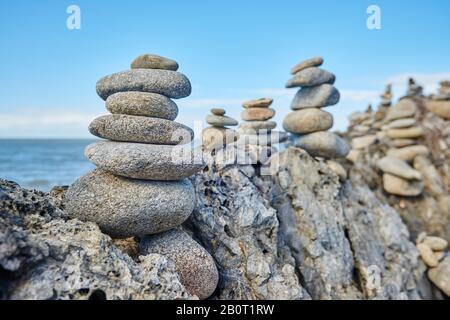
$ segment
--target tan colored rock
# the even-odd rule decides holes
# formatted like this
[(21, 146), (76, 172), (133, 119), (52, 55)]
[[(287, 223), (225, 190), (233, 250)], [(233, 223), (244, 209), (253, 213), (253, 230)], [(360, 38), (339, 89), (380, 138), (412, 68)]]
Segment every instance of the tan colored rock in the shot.
[(367, 136), (358, 137), (353, 139), (351, 143), (352, 147), (352, 149), (364, 149), (375, 143), (378, 139), (376, 135), (365, 135)]
[(412, 168), (409, 164), (402, 160), (388, 156), (381, 159), (377, 162), (378, 168), (385, 173), (388, 173), (407, 180), (422, 180), (422, 176), (420, 172)]
[(427, 237), (427, 233), (425, 232), (421, 232), (418, 236), (416, 240), (416, 244), (422, 243), (425, 238)]
[(448, 296), (450, 296), (450, 257), (446, 257), (436, 268), (433, 268), (428, 271), (428, 276), (431, 281), (441, 290)]
[(415, 125), (417, 122), (415, 118), (405, 118), (401, 119), (398, 119), (393, 121), (387, 125), (387, 129), (407, 128)]
[(416, 143), (416, 140), (412, 139), (393, 139), (391, 143), (393, 147), (400, 148), (408, 146), (413, 145)]
[(308, 108), (294, 111), (289, 113), (285, 118), (283, 122), (283, 128), (288, 132), (299, 134), (303, 134), (321, 131), (325, 131), (329, 129), (333, 126), (333, 116), (328, 112), (324, 111), (320, 109), (312, 108)]
[(407, 98), (399, 101), (394, 107), (390, 108), (387, 114), (386, 119), (389, 120), (394, 120), (404, 118), (408, 118), (412, 117), (416, 114), (417, 110), (417, 105), (415, 101), (411, 99)]
[(428, 156), (429, 154), (429, 150), (426, 146), (422, 145), (415, 145), (413, 146), (408, 146), (403, 148), (397, 149), (392, 149), (388, 150), (387, 155), (388, 156), (400, 159), (406, 161), (412, 161), (419, 155)]
[(291, 70), (291, 74), (293, 74), (293, 75), (307, 68), (313, 67), (317, 67), (322, 65), (324, 61), (323, 58), (319, 57), (315, 57), (313, 58), (312, 58), (302, 61), (294, 66)]
[(431, 112), (445, 119), (450, 120), (450, 101), (427, 101), (426, 104), (426, 108)]
[(224, 116), (226, 114), (226, 110), (225, 110), (221, 108), (212, 108), (211, 111), (212, 114), (218, 116)]
[(423, 181), (409, 181), (391, 174), (385, 173), (383, 176), (383, 187), (386, 192), (394, 195), (408, 197), (414, 197), (420, 195), (423, 191)]
[(439, 262), (436, 256), (433, 252), (431, 248), (427, 245), (423, 243), (419, 243), (416, 247), (422, 259), (426, 265), (430, 267), (434, 267), (438, 266)]
[(434, 251), (442, 251), (446, 250), (448, 245), (448, 241), (442, 238), (433, 236), (427, 236), (423, 241), (423, 243), (427, 245)]
[(210, 127), (202, 130), (202, 144), (204, 148), (209, 149), (219, 149), (227, 144), (235, 142), (239, 139), (239, 134), (237, 131), (230, 129), (218, 127)]
[(260, 99), (245, 101), (242, 106), (245, 108), (266, 108), (270, 106), (273, 102), (273, 99), (269, 98), (260, 98)]
[(352, 149), (349, 153), (346, 158), (347, 160), (353, 163), (356, 163), (361, 153), (361, 151), (359, 150)]
[(258, 108), (254, 107), (256, 108), (250, 108), (243, 111), (242, 110), (241, 116), (242, 120), (249, 121), (263, 121), (268, 120), (274, 117), (276, 113), (274, 109), (268, 108)]
[(443, 259), (446, 255), (444, 251), (438, 251), (433, 253), (435, 254), (435, 255), (438, 261), (444, 260)]
[(405, 139), (418, 138), (422, 137), (424, 133), (422, 128), (418, 127), (410, 127), (412, 128), (400, 129), (388, 129), (386, 133), (389, 138), (394, 139)]
[(340, 181), (344, 181), (347, 180), (347, 172), (343, 166), (337, 162), (332, 160), (327, 160), (326, 163), (327, 165), (330, 169), (332, 171), (339, 177)]

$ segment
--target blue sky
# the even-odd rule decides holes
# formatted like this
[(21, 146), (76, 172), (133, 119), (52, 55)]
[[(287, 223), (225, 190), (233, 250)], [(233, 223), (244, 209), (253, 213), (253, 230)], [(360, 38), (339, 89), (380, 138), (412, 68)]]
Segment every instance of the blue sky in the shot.
[[(102, 76), (129, 68), (130, 63), (138, 54), (154, 53), (178, 60), (181, 71), (189, 77), (193, 85), (193, 95), (176, 101), (180, 108), (179, 121), (194, 127), (194, 121), (203, 120), (211, 107), (224, 107), (232, 117), (239, 118), (242, 100), (267, 96), (275, 99), (276, 120), (280, 123), (289, 110), (289, 103), (296, 91), (283, 89), (291, 67), (300, 60), (319, 55), (325, 58), (324, 67), (337, 75), (336, 85), (343, 95), (339, 105), (327, 109), (335, 115), (335, 129), (345, 129), (347, 117), (351, 112), (364, 109), (370, 101), (377, 103), (377, 97), (387, 81), (393, 82), (397, 98), (403, 92), (406, 76), (413, 75), (431, 92), (436, 90), (437, 81), (450, 77), (450, 22), (448, 16), (450, 1), (400, 0), (366, 0), (266, 1), (171, 1), (131, 0), (127, 1), (61, 0), (34, 1), (15, 0), (15, 2), (0, 1), (0, 64), (0, 138), (13, 137), (89, 137), (87, 126), (91, 119), (106, 112), (103, 101), (95, 94), (95, 83)], [(381, 30), (368, 30), (366, 26), (366, 8), (374, 3), (381, 8)], [(72, 4), (78, 5), (81, 10), (81, 30), (66, 29), (67, 7)]]

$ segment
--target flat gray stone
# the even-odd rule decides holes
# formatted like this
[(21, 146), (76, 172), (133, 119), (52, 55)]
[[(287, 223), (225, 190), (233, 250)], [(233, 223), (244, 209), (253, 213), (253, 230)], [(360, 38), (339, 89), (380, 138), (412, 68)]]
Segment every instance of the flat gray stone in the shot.
[(394, 175), (407, 180), (422, 180), (422, 176), (420, 172), (414, 169), (407, 163), (403, 160), (388, 156), (378, 160), (377, 165), (379, 169), (385, 173), (390, 173), (388, 174)]
[(327, 158), (342, 158), (347, 156), (350, 150), (348, 144), (341, 138), (335, 134), (331, 132), (327, 131), (321, 131), (313, 133), (304, 135), (293, 135), (289, 138), (294, 146), (301, 148), (308, 152), (312, 156)]
[(294, 66), (291, 70), (291, 74), (293, 74), (293, 75), (305, 69), (312, 67), (317, 67), (322, 65), (324, 61), (323, 58), (319, 57), (315, 57), (302, 61)]
[(203, 169), (204, 165), (201, 153), (199, 152), (194, 153), (191, 149), (190, 145), (180, 146), (128, 143), (124, 142), (102, 141), (90, 145), (86, 147), (85, 154), (90, 161), (103, 170), (113, 174), (130, 178), (148, 180), (180, 180), (188, 177)]
[(185, 232), (178, 229), (174, 229), (169, 231), (155, 235), (147, 236), (141, 239), (140, 246), (140, 255), (146, 255), (156, 253), (161, 254), (173, 262), (180, 277), (180, 282), (184, 285), (188, 292), (199, 297), (199, 299), (206, 299), (213, 293), (217, 286), (219, 278), (218, 272), (214, 260), (209, 253)]
[(311, 87), (305, 87), (299, 90), (295, 96), (291, 104), (291, 109), (295, 110), (307, 108), (320, 108), (334, 105), (338, 103), (340, 99), (340, 93), (333, 85), (327, 84), (317, 86)]
[(209, 124), (213, 126), (220, 127), (232, 126), (236, 126), (238, 125), (238, 121), (228, 116), (208, 115), (206, 118), (206, 122)]
[(286, 88), (303, 87), (309, 87), (316, 86), (324, 84), (334, 84), (335, 80), (336, 80), (335, 75), (325, 70), (315, 67), (311, 67), (313, 68), (308, 68), (301, 71), (295, 74), (286, 84)]
[(176, 71), (178, 70), (179, 66), (177, 62), (173, 60), (160, 56), (152, 54), (145, 54), (137, 57), (131, 64), (131, 69), (162, 69)]
[(146, 181), (123, 178), (96, 169), (79, 178), (67, 191), (65, 204), (66, 210), (71, 217), (86, 221), (91, 221), (97, 223), (103, 232), (114, 238), (125, 238), (162, 232), (175, 227), (184, 222), (194, 209), (195, 201), (195, 193), (194, 188), (188, 179), (170, 182), (164, 181)]
[(108, 97), (106, 101), (106, 108), (113, 114), (124, 114), (138, 116), (144, 116), (160, 118), (170, 120), (175, 120), (178, 114), (178, 108), (175, 102), (168, 98), (160, 94), (143, 92), (130, 91), (128, 92), (118, 92)]
[(286, 116), (283, 122), (283, 128), (288, 132), (299, 134), (303, 134), (315, 132), (320, 131), (325, 131), (329, 129), (333, 126), (333, 116), (329, 113), (325, 111), (319, 109), (313, 108), (303, 109), (291, 112)]
[(138, 116), (124, 115), (115, 114), (102, 116), (97, 118), (92, 121), (89, 127), (89, 131), (94, 135), (98, 137), (115, 141), (160, 144), (173, 145), (190, 143), (194, 137), (194, 133), (192, 129), (182, 124), (170, 120)]
[(111, 95), (118, 92), (135, 91), (161, 94), (169, 98), (175, 98), (175, 99), (187, 97), (191, 94), (191, 85), (189, 79), (184, 75), (175, 71), (152, 69), (134, 69), (117, 73), (104, 77), (98, 81), (96, 86), (98, 95), (104, 100), (105, 100)]

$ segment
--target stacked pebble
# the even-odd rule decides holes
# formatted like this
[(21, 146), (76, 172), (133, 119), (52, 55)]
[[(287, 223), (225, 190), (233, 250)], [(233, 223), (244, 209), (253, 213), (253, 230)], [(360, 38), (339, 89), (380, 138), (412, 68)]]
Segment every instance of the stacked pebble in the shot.
[(330, 158), (335, 158), (344, 157), (349, 153), (349, 148), (346, 142), (334, 133), (328, 131), (333, 125), (333, 116), (328, 112), (321, 110), (321, 108), (338, 104), (340, 97), (339, 91), (333, 85), (335, 81), (335, 75), (325, 70), (317, 68), (323, 64), (323, 58), (317, 57), (302, 62), (293, 67), (291, 71), (293, 76), (286, 84), (286, 88), (302, 87), (297, 93), (290, 107), (295, 111), (288, 114), (283, 121), (283, 126), (285, 130), (293, 134), (290, 138), (290, 144), (301, 148), (307, 151), (310, 155), (319, 157)]
[(396, 106), (391, 108), (387, 114), (385, 119), (386, 123), (382, 128), (384, 133), (393, 147), (387, 151), (386, 157), (382, 158), (378, 163), (378, 167), (384, 173), (383, 178), (383, 183), (385, 191), (392, 194), (400, 196), (417, 196), (421, 194), (424, 186), (421, 173), (410, 166), (414, 161), (417, 156), (426, 156), (430, 153), (426, 146), (417, 144), (417, 140), (423, 136), (423, 129), (417, 123), (415, 116), (418, 109), (416, 102), (412, 99), (408, 98), (403, 98), (398, 102)]
[(244, 109), (241, 114), (241, 119), (244, 120), (239, 127), (241, 142), (251, 145), (264, 146), (270, 146), (285, 141), (287, 138), (287, 133), (272, 130), (277, 126), (276, 122), (270, 120), (275, 116), (276, 111), (269, 107), (273, 104), (273, 99), (267, 98), (262, 98), (260, 99), (245, 101), (242, 105)]
[(431, 99), (426, 102), (426, 106), (429, 111), (445, 119), (450, 120), (450, 81), (446, 80), (441, 82), (438, 94), (431, 96)]
[(214, 108), (210, 110), (211, 114), (206, 117), (206, 122), (212, 127), (205, 128), (202, 132), (202, 144), (204, 149), (209, 150), (218, 150), (222, 148), (226, 145), (237, 141), (240, 135), (234, 130), (226, 128), (232, 126), (237, 126), (238, 122), (234, 119), (225, 115), (226, 111), (221, 108)]
[(411, 97), (415, 97), (422, 96), (423, 91), (423, 87), (417, 84), (415, 80), (413, 78), (409, 78), (408, 81), (408, 87), (406, 96)]
[(381, 101), (380, 105), (386, 107), (390, 107), (392, 102), (392, 96), (393, 98), (392, 91), (392, 86), (393, 85), (390, 84), (386, 85), (385, 90), (381, 96)]
[(428, 276), (432, 282), (449, 296), (450, 296), (450, 258), (445, 256), (448, 245), (448, 241), (439, 237), (429, 236), (424, 232), (418, 236), (416, 243), (416, 247), (424, 263), (430, 268), (428, 271)]
[[(112, 114), (97, 118), (90, 125), (89, 129), (92, 134), (108, 140), (91, 144), (86, 149), (85, 153), (88, 159), (98, 167), (76, 181), (68, 190), (66, 208), (70, 215), (84, 221), (92, 221), (98, 224), (102, 231), (114, 238), (142, 237), (143, 249), (140, 254), (155, 253), (164, 254), (173, 261), (187, 290), (201, 298), (206, 298), (213, 292), (217, 284), (218, 274), (213, 258), (200, 246), (182, 231), (175, 228), (182, 224), (193, 211), (195, 203), (195, 193), (193, 185), (187, 178), (204, 167), (202, 159), (189, 150), (182, 161), (173, 161), (178, 149), (177, 144), (184, 144), (193, 140), (193, 130), (174, 121), (178, 113), (178, 107), (170, 98), (181, 98), (189, 96), (191, 92), (191, 85), (187, 77), (177, 71), (178, 65), (175, 61), (155, 55), (143, 55), (133, 61), (131, 70), (116, 73), (98, 80), (97, 92), (102, 99), (106, 100), (106, 107)], [(182, 246), (183, 251), (176, 250)]]

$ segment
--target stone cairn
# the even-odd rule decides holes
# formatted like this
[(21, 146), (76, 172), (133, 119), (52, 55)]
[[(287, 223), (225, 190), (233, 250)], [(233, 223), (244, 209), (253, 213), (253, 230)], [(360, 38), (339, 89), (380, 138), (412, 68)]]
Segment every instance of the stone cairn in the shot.
[(426, 108), (431, 112), (446, 120), (450, 120), (450, 83), (449, 79), (444, 81), (440, 82), (440, 87), (438, 93), (434, 95), (431, 95), (430, 99), (426, 101)]
[[(193, 140), (193, 130), (174, 121), (178, 114), (178, 107), (172, 99), (187, 97), (191, 92), (191, 85), (187, 77), (177, 71), (179, 66), (175, 61), (155, 55), (143, 55), (134, 60), (129, 70), (113, 74), (100, 79), (97, 84), (97, 93), (106, 103), (106, 107), (112, 114), (99, 117), (91, 123), (89, 129), (92, 134), (107, 140), (90, 144), (85, 151), (85, 155), (97, 168), (78, 179), (68, 190), (66, 208), (70, 215), (83, 221), (95, 221), (102, 231), (114, 238), (140, 237), (140, 255), (155, 253), (163, 254), (174, 263), (182, 282), (188, 291), (202, 299), (212, 294), (218, 282), (218, 273), (213, 258), (199, 245), (184, 232), (177, 228), (187, 219), (194, 209), (195, 201), (195, 193), (193, 185), (187, 178), (199, 171), (204, 167), (201, 155), (179, 147)], [(183, 150), (184, 154), (179, 158), (179, 150)]]
[(411, 166), (418, 156), (428, 156), (429, 151), (426, 146), (418, 144), (418, 140), (424, 135), (423, 129), (419, 126), (415, 117), (418, 111), (418, 107), (416, 101), (408, 97), (404, 97), (395, 106), (389, 109), (385, 119), (385, 124), (382, 128), (383, 135), (386, 139), (391, 148), (387, 151), (386, 156), (379, 160), (377, 164), (379, 169), (383, 172), (383, 186), (386, 192), (400, 196), (419, 196), (423, 191), (424, 186), (421, 173)]
[(271, 120), (277, 112), (272, 108), (270, 108), (274, 100), (270, 98), (261, 98), (258, 99), (246, 101), (241, 105), (244, 109), (241, 113), (241, 119), (243, 120), (238, 129), (240, 137), (238, 143), (242, 150), (244, 147), (246, 151), (255, 162), (265, 162), (271, 155), (277, 152), (276, 148), (271, 146), (287, 140), (287, 134), (284, 132), (275, 131), (277, 124), (276, 122)]
[[(323, 63), (323, 59), (319, 57), (315, 57), (301, 62), (292, 68), (291, 73), (294, 76), (286, 83), (286, 88), (293, 88), (300, 87), (291, 104), (291, 109), (295, 111), (289, 113), (285, 118), (283, 122), (284, 129), (291, 134), (288, 145), (299, 147), (305, 150), (312, 156), (326, 158), (326, 159), (346, 157), (349, 151), (349, 147), (345, 141), (337, 135), (328, 131), (333, 125), (333, 116), (321, 108), (334, 105), (338, 103), (340, 98), (340, 93), (333, 85), (335, 81), (335, 75), (323, 69), (319, 68)], [(330, 168), (335, 167), (340, 164), (332, 162)]]
[(380, 96), (381, 100), (380, 105), (384, 107), (390, 107), (392, 104), (392, 97), (393, 99), (392, 90), (392, 86), (393, 85), (390, 84), (386, 85), (385, 90)]
[(416, 82), (413, 78), (409, 78), (408, 81), (408, 87), (406, 96), (409, 97), (418, 97), (423, 95), (423, 87), (417, 84)]
[(206, 117), (206, 122), (211, 126), (202, 130), (202, 144), (204, 150), (219, 150), (228, 144), (236, 142), (239, 138), (239, 134), (234, 130), (226, 128), (232, 126), (237, 126), (238, 122), (234, 119), (225, 115), (226, 111), (221, 108), (214, 108), (210, 110), (211, 114)]

